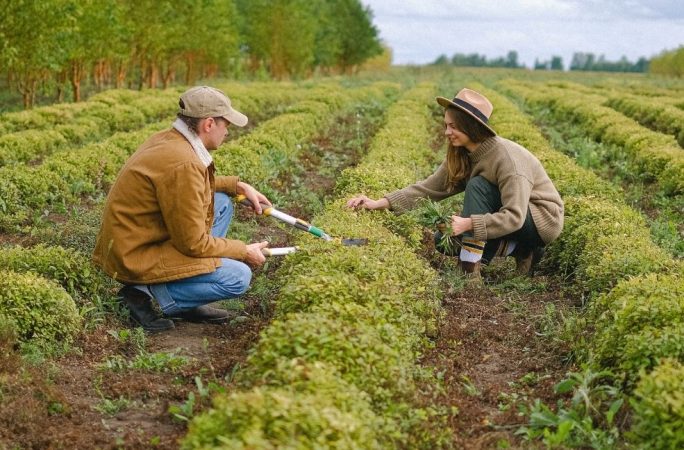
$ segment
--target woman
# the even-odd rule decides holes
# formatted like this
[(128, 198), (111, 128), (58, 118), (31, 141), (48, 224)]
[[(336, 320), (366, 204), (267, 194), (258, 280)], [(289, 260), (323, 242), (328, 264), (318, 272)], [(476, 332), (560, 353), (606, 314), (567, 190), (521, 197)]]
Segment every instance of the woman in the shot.
[[(530, 274), (543, 253), (544, 246), (557, 238), (563, 228), (563, 201), (538, 159), (521, 145), (498, 136), (488, 123), (494, 107), (484, 95), (469, 89), (462, 89), (452, 100), (437, 96), (438, 103), (446, 108), (444, 118), (446, 136), (449, 142), (446, 159), (433, 174), (426, 179), (402, 189), (392, 192), (377, 201), (360, 194), (347, 201), (347, 207), (370, 209), (390, 209), (399, 213), (412, 209), (420, 198), (427, 198), (438, 201), (464, 191), (464, 207), (461, 215), (452, 215), (451, 226), (454, 236), (460, 236), (462, 245), (459, 256), (459, 267), (471, 277), (479, 280), (481, 263), (487, 264), (495, 256), (515, 256), (519, 274)], [(439, 244), (442, 233), (437, 233), (435, 240)], [(438, 250), (445, 251), (438, 245)]]

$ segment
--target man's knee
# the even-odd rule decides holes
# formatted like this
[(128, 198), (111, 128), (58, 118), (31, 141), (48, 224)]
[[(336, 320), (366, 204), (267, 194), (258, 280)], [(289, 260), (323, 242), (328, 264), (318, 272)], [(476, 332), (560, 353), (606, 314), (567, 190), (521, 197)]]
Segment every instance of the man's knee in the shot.
[(219, 279), (220, 288), (226, 296), (226, 298), (240, 296), (244, 294), (248, 289), (251, 283), (252, 273), (251, 269), (245, 264), (239, 261), (231, 260), (230, 264), (226, 264), (224, 259), (224, 265), (218, 269), (221, 275)]
[(214, 195), (215, 208), (217, 215), (222, 214), (229, 213), (232, 217), (233, 209), (234, 209), (233, 204), (232, 198), (228, 195), (222, 192), (216, 192)]

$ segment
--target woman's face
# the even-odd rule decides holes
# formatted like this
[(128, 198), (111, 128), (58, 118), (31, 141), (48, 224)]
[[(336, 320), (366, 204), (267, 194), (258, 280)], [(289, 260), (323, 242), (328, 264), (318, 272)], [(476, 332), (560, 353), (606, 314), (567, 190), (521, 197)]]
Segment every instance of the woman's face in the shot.
[(456, 122), (447, 109), (444, 116), (445, 130), (445, 135), (451, 144), (455, 147), (465, 147), (469, 149), (477, 145), (464, 133), (457, 128)]

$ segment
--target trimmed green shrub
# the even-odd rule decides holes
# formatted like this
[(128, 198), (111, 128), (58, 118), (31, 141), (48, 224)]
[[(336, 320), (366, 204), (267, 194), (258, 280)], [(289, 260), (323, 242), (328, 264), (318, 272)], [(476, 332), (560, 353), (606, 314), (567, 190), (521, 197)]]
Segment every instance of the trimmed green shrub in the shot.
[(81, 329), (81, 320), (74, 301), (62, 287), (55, 283), (32, 273), (21, 273), (5, 270), (0, 270), (0, 314), (12, 320), (16, 325), (19, 339), (23, 341), (34, 339), (40, 340), (70, 342)]
[(660, 357), (683, 358), (684, 352), (684, 286), (679, 275), (666, 275), (650, 274), (643, 277), (623, 281), (608, 293), (597, 298), (590, 306), (590, 316), (595, 318), (596, 333), (590, 344), (596, 361), (603, 367), (609, 367), (621, 370), (630, 382), (635, 380), (640, 370), (652, 368)]
[(245, 376), (251, 379), (257, 379), (264, 374), (268, 374), (280, 359), (300, 358), (311, 363), (318, 361), (324, 362), (338, 370), (344, 380), (354, 385), (368, 394), (374, 406), (382, 411), (388, 409), (392, 401), (409, 396), (414, 388), (414, 381), (412, 377), (414, 355), (410, 352), (403, 352), (398, 349), (396, 343), (398, 337), (396, 328), (390, 325), (377, 329), (363, 322), (361, 317), (355, 325), (338, 321), (335, 317), (317, 313), (299, 313), (288, 315), (281, 320), (275, 320), (269, 328), (263, 332), (260, 341), (250, 354)]
[[(215, 396), (211, 410), (193, 420), (181, 446), (184, 449), (238, 449), (329, 448), (345, 449), (380, 448), (375, 437), (373, 414), (364, 403), (349, 397), (348, 391), (341, 390), (336, 393), (336, 398), (327, 393), (308, 392), (304, 393), (283, 389), (256, 388), (250, 391)], [(335, 404), (337, 400), (351, 405), (346, 409), (341, 409)]]
[(681, 363), (676, 361), (666, 360), (649, 374), (643, 376), (634, 393), (634, 397), (631, 402), (634, 411), (633, 424), (629, 435), (631, 440), (638, 448), (647, 449), (679, 449), (684, 448), (684, 367)]
[(101, 294), (106, 281), (102, 274), (93, 267), (89, 257), (75, 250), (40, 244), (34, 247), (28, 248), (17, 246), (0, 248), (0, 269), (8, 269), (17, 272), (34, 272), (61, 284), (63, 288), (73, 296), (80, 299), (89, 297), (93, 295)]

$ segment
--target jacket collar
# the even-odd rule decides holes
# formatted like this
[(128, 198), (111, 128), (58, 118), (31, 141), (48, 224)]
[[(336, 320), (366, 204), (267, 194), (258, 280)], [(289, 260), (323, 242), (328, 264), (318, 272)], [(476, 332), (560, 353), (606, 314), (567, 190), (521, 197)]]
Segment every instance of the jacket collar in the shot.
[(195, 153), (204, 165), (205, 167), (209, 167), (214, 162), (212, 157), (198, 136), (193, 131), (189, 129), (185, 122), (184, 122), (179, 118), (173, 122), (173, 128), (175, 129), (185, 137), (191, 145)]

